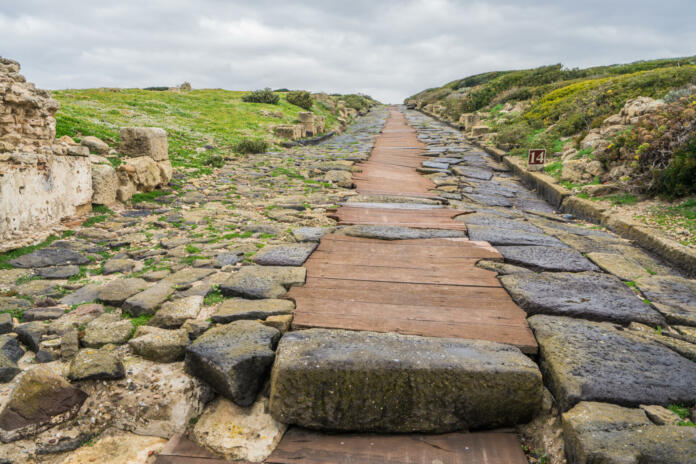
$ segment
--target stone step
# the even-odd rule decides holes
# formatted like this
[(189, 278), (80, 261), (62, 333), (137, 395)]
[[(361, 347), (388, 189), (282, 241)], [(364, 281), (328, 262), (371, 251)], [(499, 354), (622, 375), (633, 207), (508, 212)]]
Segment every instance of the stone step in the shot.
[(541, 374), (536, 364), (514, 347), (486, 341), (423, 337), (385, 333), (319, 329), (309, 329), (288, 334), (280, 341), (271, 378), (270, 413), (280, 422), (321, 430), (397, 433), (437, 433), (511, 426), (529, 421), (540, 406), (542, 395)]

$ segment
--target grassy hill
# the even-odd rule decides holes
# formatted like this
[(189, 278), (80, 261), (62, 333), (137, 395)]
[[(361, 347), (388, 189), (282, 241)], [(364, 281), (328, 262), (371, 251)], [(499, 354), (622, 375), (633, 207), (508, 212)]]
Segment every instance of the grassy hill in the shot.
[[(545, 170), (578, 195), (588, 197), (586, 186), (593, 184), (610, 185), (621, 192), (608, 200), (631, 205), (655, 197), (671, 200), (680, 199), (681, 203), (672, 204), (664, 202), (641, 213), (649, 223), (663, 222), (675, 226), (667, 228), (685, 230), (683, 243), (696, 244), (696, 108), (696, 57), (655, 60), (580, 69), (568, 69), (559, 64), (532, 69), (488, 72), (460, 79), (418, 93), (405, 100), (455, 123), (459, 122), (461, 114), (476, 113), (492, 133), (485, 137), (485, 142), (502, 148), (512, 155), (525, 156), (529, 148), (545, 148), (552, 156)], [(639, 96), (665, 100), (666, 104), (656, 113), (634, 125), (623, 126), (619, 133), (601, 136), (607, 140), (602, 150), (591, 149), (581, 144), (590, 131), (604, 130), (607, 118), (620, 112), (627, 102)], [(582, 182), (570, 182), (561, 174), (569, 161), (573, 163), (599, 161), (603, 166), (604, 174)]]
[[(216, 147), (215, 152), (224, 156), (232, 153), (236, 144), (244, 139), (264, 139), (272, 144), (278, 142), (269, 131), (272, 125), (297, 123), (297, 113), (305, 110), (286, 101), (285, 92), (276, 92), (280, 97), (279, 104), (246, 103), (241, 98), (249, 92), (208, 89), (177, 92), (134, 89), (101, 89), (62, 90), (53, 92), (53, 96), (62, 104), (56, 116), (57, 124), (57, 136), (68, 135), (78, 140), (82, 137), (90, 135), (99, 137), (114, 147), (118, 146), (120, 128), (127, 126), (158, 126), (168, 131), (170, 158), (175, 167), (193, 174), (204, 174), (211, 171), (211, 167), (206, 164), (211, 152), (198, 153), (195, 149), (208, 145)], [(325, 102), (315, 98), (312, 112), (325, 117), (327, 132), (338, 126), (338, 115), (334, 108), (338, 100), (344, 100), (348, 107), (355, 106), (362, 108), (375, 103), (371, 100), (358, 95), (334, 96), (325, 96)]]

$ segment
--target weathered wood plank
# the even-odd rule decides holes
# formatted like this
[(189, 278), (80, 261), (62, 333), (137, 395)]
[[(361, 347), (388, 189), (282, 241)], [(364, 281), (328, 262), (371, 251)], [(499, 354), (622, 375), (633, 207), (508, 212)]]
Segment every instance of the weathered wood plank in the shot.
[(448, 464), (526, 464), (526, 459), (515, 434), (494, 432), (478, 433), (454, 433), (438, 435), (388, 435), (366, 434), (327, 434), (299, 429), (290, 429), (267, 462), (274, 464), (429, 464), (437, 463)]

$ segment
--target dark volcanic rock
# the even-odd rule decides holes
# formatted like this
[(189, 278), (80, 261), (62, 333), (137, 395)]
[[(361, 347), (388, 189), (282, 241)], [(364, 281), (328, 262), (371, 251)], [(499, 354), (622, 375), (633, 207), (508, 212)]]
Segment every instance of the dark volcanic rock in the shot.
[(354, 225), (344, 228), (343, 232), (349, 236), (388, 240), (413, 239), (446, 238), (451, 238), (466, 237), (466, 233), (462, 231), (458, 230), (428, 229), (421, 229), (397, 226)]
[(253, 261), (257, 264), (261, 265), (280, 266), (301, 266), (317, 247), (317, 243), (301, 243), (297, 244), (293, 244), (269, 246), (265, 247), (253, 257)]
[(571, 272), (594, 271), (599, 271), (599, 268), (589, 261), (580, 253), (572, 249), (565, 247), (533, 246), (500, 246), (496, 248), (503, 256), (506, 262), (522, 265), (538, 271), (564, 271)]
[(306, 269), (301, 267), (271, 266), (243, 266), (240, 270), (232, 275), (229, 279), (219, 286), (221, 292), (227, 296), (236, 296), (254, 299), (277, 298), (284, 296), (287, 291), (287, 287), (291, 285), (304, 284), (306, 276)]
[(80, 268), (76, 265), (66, 265), (64, 266), (54, 266), (41, 268), (37, 269), (37, 273), (41, 278), (46, 279), (66, 279), (70, 277), (74, 276), (80, 273)]
[(476, 225), (472, 224), (467, 226), (470, 240), (490, 242), (493, 245), (520, 245), (565, 247), (565, 245), (556, 238), (543, 234), (531, 232), (522, 228), (514, 229), (505, 229), (494, 226)]
[(286, 334), (280, 342), (271, 380), (270, 411), (280, 422), (312, 428), (353, 431), (405, 432), (442, 432), (472, 428), (505, 426), (525, 422), (531, 418), (540, 406), (542, 394), (541, 375), (536, 365), (515, 347), (483, 341), (421, 337), (382, 333), (316, 329), (309, 329)]
[(563, 415), (563, 427), (566, 453), (570, 463), (603, 463), (607, 464), (652, 463), (692, 464), (696, 455), (696, 428), (670, 425), (660, 426), (653, 424), (642, 409), (631, 409), (611, 404), (592, 402), (582, 402)]
[(486, 181), (490, 180), (493, 176), (493, 172), (489, 170), (475, 167), (465, 166), (456, 166), (451, 169), (453, 173), (457, 175)]
[(89, 264), (89, 260), (83, 255), (70, 249), (56, 248), (45, 248), (33, 252), (29, 254), (21, 256), (11, 261), (10, 264), (16, 267), (25, 268), (39, 268), (53, 266), (59, 266), (72, 264), (77, 265)]
[(0, 335), (0, 383), (4, 383), (8, 382), (21, 372), (16, 363), (22, 356), (24, 352), (19, 343), (14, 337), (7, 335)]
[(12, 316), (8, 313), (0, 313), (0, 334), (3, 334), (11, 332), (13, 328), (13, 323)]
[(77, 412), (87, 397), (86, 393), (79, 389), (70, 385), (63, 377), (59, 376), (44, 368), (34, 368), (24, 374), (12, 392), (8, 401), (0, 413), (0, 440), (5, 443), (33, 435), (72, 418)]
[(211, 318), (213, 322), (220, 323), (227, 323), (239, 320), (248, 320), (265, 319), (270, 316), (287, 314), (291, 314), (296, 305), (290, 300), (278, 299), (246, 300), (246, 299), (235, 298), (224, 301), (218, 308), (216, 312)]
[(633, 292), (616, 277), (596, 272), (570, 273), (554, 273), (546, 272), (539, 274), (518, 274), (502, 276), (500, 281), (516, 302), (529, 314), (546, 314), (584, 318), (593, 320), (617, 322), (624, 325), (634, 321), (654, 326), (664, 325), (664, 318), (636, 296)]
[(274, 348), (281, 334), (278, 330), (253, 321), (237, 321), (229, 324), (219, 326), (207, 331), (186, 348), (185, 363), (187, 372), (204, 380), (219, 393), (241, 406), (251, 406), (275, 358)]
[(507, 219), (496, 214), (477, 212), (478, 213), (460, 215), (455, 218), (455, 222), (461, 222), (470, 225), (480, 225), (503, 229), (523, 231), (539, 234), (543, 233), (541, 229), (525, 221), (520, 221), (509, 219)]
[(674, 276), (647, 276), (637, 280), (636, 283), (639, 289), (666, 318), (669, 323), (696, 326), (696, 280), (690, 280)]
[(38, 321), (35, 321), (17, 325), (14, 330), (18, 335), (19, 340), (33, 351), (38, 352), (41, 338), (47, 331), (47, 326)]
[(59, 307), (44, 307), (42, 308), (35, 308), (28, 310), (24, 312), (22, 317), (24, 321), (29, 322), (34, 321), (53, 320), (59, 318), (65, 314), (65, 310)]
[(538, 315), (530, 318), (529, 322), (539, 345), (541, 365), (545, 380), (562, 410), (567, 410), (580, 401), (596, 401), (609, 402), (627, 406), (637, 406), (641, 404), (692, 404), (696, 398), (696, 364), (662, 345), (639, 337), (626, 330), (619, 330), (610, 324), (593, 322), (562, 317)]

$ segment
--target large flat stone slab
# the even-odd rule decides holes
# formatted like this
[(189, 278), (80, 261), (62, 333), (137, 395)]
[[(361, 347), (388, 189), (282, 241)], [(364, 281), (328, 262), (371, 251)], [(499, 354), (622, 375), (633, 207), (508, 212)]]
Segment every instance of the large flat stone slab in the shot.
[(468, 225), (468, 231), (470, 239), (476, 241), (485, 241), (495, 245), (507, 245), (512, 246), (516, 245), (539, 246), (550, 246), (563, 247), (565, 245), (557, 239), (551, 236), (539, 233), (530, 232), (521, 228), (518, 229), (500, 228), (496, 226), (476, 225)]
[(23, 268), (39, 268), (52, 266), (75, 265), (81, 265), (89, 263), (89, 259), (83, 255), (73, 250), (60, 248), (44, 248), (22, 256), (10, 261), (11, 266)]
[(503, 256), (506, 262), (521, 265), (539, 271), (564, 271), (568, 272), (599, 271), (599, 268), (589, 261), (583, 255), (576, 251), (567, 247), (547, 246), (500, 246), (496, 248)]
[(520, 221), (506, 218), (496, 214), (478, 212), (471, 214), (463, 214), (458, 216), (453, 220), (456, 222), (461, 222), (470, 225), (478, 225), (489, 226), (502, 229), (517, 230), (525, 231), (539, 234), (543, 233), (541, 229), (526, 221)]
[(425, 239), (434, 238), (455, 238), (466, 237), (466, 232), (459, 230), (429, 229), (414, 228), (399, 226), (363, 225), (357, 225), (344, 228), (343, 231), (347, 236), (386, 240)]
[(671, 324), (678, 324), (696, 326), (696, 280), (685, 279), (677, 276), (647, 276), (637, 280), (636, 283), (639, 289), (666, 318)]
[(306, 277), (306, 269), (301, 267), (275, 266), (245, 266), (232, 275), (229, 279), (219, 286), (222, 293), (227, 296), (237, 296), (252, 299), (277, 298), (284, 296), (289, 286), (303, 284)]
[(252, 404), (265, 379), (266, 375), (272, 364), (275, 356), (274, 349), (280, 335), (278, 330), (253, 321), (242, 320), (215, 327), (207, 331), (186, 348), (185, 361), (186, 371), (204, 380), (219, 393), (241, 406), (248, 406)]
[(225, 301), (221, 304), (211, 318), (213, 322), (220, 323), (227, 323), (239, 320), (248, 320), (265, 319), (270, 316), (291, 314), (296, 306), (292, 300), (278, 299), (249, 300), (238, 298), (234, 298)]
[(538, 315), (530, 318), (529, 322), (537, 338), (544, 378), (563, 412), (581, 401), (595, 401), (615, 403), (626, 406), (638, 406), (642, 404), (692, 404), (696, 399), (696, 364), (662, 345), (639, 337), (626, 330), (619, 330), (610, 324), (560, 317)]
[(282, 266), (301, 266), (307, 259), (317, 246), (317, 243), (300, 243), (296, 244), (292, 244), (278, 245), (265, 247), (254, 256), (252, 260), (259, 265)]
[(688, 464), (693, 462), (696, 455), (696, 429), (692, 427), (683, 427), (671, 425), (659, 426), (650, 421), (643, 410), (626, 408), (612, 404), (592, 402), (582, 402), (563, 415), (563, 427), (568, 463), (580, 463), (626, 464), (653, 463)]
[(540, 372), (535, 364), (515, 347), (484, 341), (421, 337), (384, 333), (318, 329), (288, 333), (280, 342), (271, 380), (271, 413), (278, 421), (313, 428), (350, 431), (405, 432), (442, 432), (472, 428), (506, 426), (525, 422), (531, 418), (540, 405), (542, 389)]
[(556, 273), (546, 272), (538, 274), (513, 274), (500, 277), (500, 281), (518, 305), (530, 314), (547, 314), (621, 323), (640, 322), (653, 326), (664, 325), (664, 318), (649, 305), (642, 301), (624, 284), (617, 277), (595, 272), (571, 273), (560, 272)]

